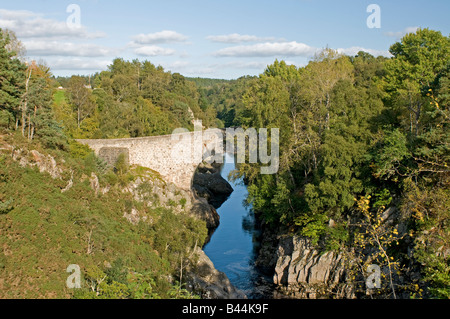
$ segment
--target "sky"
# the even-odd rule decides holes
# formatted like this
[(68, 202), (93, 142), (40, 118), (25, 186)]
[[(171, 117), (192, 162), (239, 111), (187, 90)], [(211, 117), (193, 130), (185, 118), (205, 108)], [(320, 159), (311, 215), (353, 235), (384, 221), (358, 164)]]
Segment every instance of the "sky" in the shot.
[(233, 79), (246, 75), (258, 75), (277, 59), (299, 67), (304, 66), (322, 49), (330, 48), (351, 56), (362, 50), (374, 55), (390, 56), (389, 47), (407, 33), (424, 27), (439, 31), (447, 37), (450, 33), (450, 0), (409, 1), (359, 0), (202, 0), (195, 1), (183, 0), (150, 1), (138, 0), (27, 0), (0, 0), (0, 27), (13, 30), (27, 49), (26, 60), (45, 61), (55, 76), (86, 75), (106, 70), (115, 58), (147, 60), (154, 64), (163, 66), (165, 70), (191, 77)]

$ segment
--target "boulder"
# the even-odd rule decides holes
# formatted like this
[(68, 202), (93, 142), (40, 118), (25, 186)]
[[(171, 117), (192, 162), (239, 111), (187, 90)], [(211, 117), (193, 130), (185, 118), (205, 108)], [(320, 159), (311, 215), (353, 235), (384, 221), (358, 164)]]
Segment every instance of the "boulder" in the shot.
[(227, 277), (224, 273), (217, 270), (212, 262), (204, 252), (198, 246), (194, 253), (196, 262), (189, 267), (187, 277), (187, 288), (192, 292), (199, 295), (204, 299), (247, 299), (246, 295), (241, 291), (232, 285)]
[(218, 227), (220, 222), (220, 216), (217, 212), (215, 208), (211, 205), (208, 202), (205, 198), (197, 198), (193, 203), (191, 210), (191, 215), (195, 217), (205, 221), (208, 229), (214, 229)]
[(210, 196), (213, 195), (230, 195), (233, 191), (232, 186), (221, 176), (219, 172), (215, 173), (209, 173), (211, 172), (203, 173), (197, 172), (194, 176), (193, 184), (195, 189), (197, 189), (201, 192), (208, 192)]
[(193, 190), (196, 196), (204, 198), (216, 209), (220, 207), (227, 199), (234, 190), (227, 180), (222, 177), (220, 173), (221, 164), (215, 164), (201, 163), (193, 177)]

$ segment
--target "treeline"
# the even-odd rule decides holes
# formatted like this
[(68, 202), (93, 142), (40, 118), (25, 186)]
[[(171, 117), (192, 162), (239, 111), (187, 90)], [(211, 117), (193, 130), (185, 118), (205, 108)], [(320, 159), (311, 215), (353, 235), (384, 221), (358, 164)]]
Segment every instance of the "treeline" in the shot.
[(107, 70), (89, 77), (73, 76), (69, 78), (57, 78), (58, 82), (64, 89), (56, 93), (55, 113), (58, 120), (62, 121), (70, 136), (78, 138), (122, 138), (169, 134), (176, 128), (180, 127), (193, 129), (193, 119), (201, 119), (205, 127), (216, 126), (216, 116), (215, 109), (201, 102), (201, 97), (195, 84), (177, 73), (165, 72), (161, 66), (157, 67), (148, 61), (141, 62), (137, 60), (127, 61), (118, 58), (114, 60)]
[(250, 81), (255, 80), (257, 77), (245, 76), (235, 80), (225, 80), (205, 79), (197, 78), (192, 80), (197, 84), (201, 98), (201, 103), (204, 105), (210, 105), (214, 107), (217, 113), (218, 125), (220, 127), (231, 127), (240, 126), (242, 122), (239, 116), (244, 107), (242, 97), (249, 86)]
[(67, 146), (67, 141), (62, 128), (56, 120), (54, 116), (52, 107), (53, 95), (53, 83), (50, 70), (44, 63), (24, 63), (20, 51), (15, 51), (23, 46), (20, 43), (11, 31), (0, 30), (0, 126), (17, 131), (21, 131), (22, 135), (31, 143), (37, 136), (45, 146), (53, 148), (63, 148)]
[[(446, 298), (450, 297), (450, 273), (449, 258), (450, 240), (449, 147), (450, 39), (439, 32), (420, 28), (416, 33), (406, 35), (401, 41), (390, 47), (392, 58), (376, 57), (361, 51), (354, 57), (345, 56), (328, 49), (317, 55), (307, 66), (299, 68), (277, 61), (266, 69), (257, 80), (251, 82), (242, 99), (229, 113), (235, 112), (235, 117), (227, 122), (245, 127), (264, 128), (280, 128), (280, 169), (277, 175), (259, 175), (259, 168), (254, 165), (241, 165), (239, 175), (245, 175), (249, 182), (249, 195), (248, 200), (266, 223), (287, 228), (310, 238), (325, 249), (346, 250), (367, 254), (366, 259), (388, 268), (390, 273), (414, 261), (424, 265), (422, 271), (433, 295)], [(388, 207), (397, 208), (402, 225), (407, 225), (407, 230), (393, 227), (380, 236), (380, 223)]]
[(169, 134), (177, 127), (193, 129), (193, 119), (202, 120), (204, 127), (214, 127), (221, 124), (216, 119), (216, 109), (204, 101), (195, 83), (188, 80), (178, 73), (165, 72), (161, 66), (156, 66), (148, 61), (125, 61), (119, 58), (115, 59), (108, 69), (91, 77), (81, 76), (74, 76), (66, 78), (52, 76), (50, 68), (43, 63), (24, 63), (19, 57), (17, 52), (12, 50), (20, 42), (14, 37), (13, 44), (10, 31), (1, 33), (0, 46), (2, 93), (0, 97), (1, 113), (1, 125), (8, 128), (22, 131), (22, 135), (31, 141), (39, 135), (49, 147), (63, 148), (67, 146), (67, 138), (122, 138)]

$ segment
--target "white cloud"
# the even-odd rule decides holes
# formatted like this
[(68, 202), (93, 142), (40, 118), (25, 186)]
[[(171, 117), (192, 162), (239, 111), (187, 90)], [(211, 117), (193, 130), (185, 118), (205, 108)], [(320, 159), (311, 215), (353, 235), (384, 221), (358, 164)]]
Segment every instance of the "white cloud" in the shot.
[(257, 57), (280, 56), (300, 56), (307, 57), (312, 55), (318, 50), (303, 43), (299, 43), (295, 41), (291, 42), (281, 42), (270, 43), (270, 42), (251, 45), (246, 45), (230, 47), (222, 49), (214, 53), (215, 56), (222, 57)]
[(134, 42), (137, 44), (156, 44), (169, 43), (184, 42), (188, 39), (187, 38), (186, 36), (181, 34), (174, 31), (165, 30), (163, 31), (154, 33), (146, 34), (140, 34), (133, 37)]
[(48, 64), (51, 65), (52, 70), (60, 71), (71, 70), (69, 71), (80, 70), (97, 71), (106, 70), (108, 66), (112, 64), (112, 60), (98, 60), (88, 59), (74, 58), (70, 59), (64, 58), (65, 59), (60, 59), (48, 61)]
[(206, 38), (214, 42), (227, 43), (233, 43), (254, 42), (280, 41), (279, 42), (283, 41), (283, 39), (278, 40), (272, 37), (259, 37), (251, 35), (242, 35), (236, 33), (225, 35), (209, 36)]
[(187, 67), (190, 66), (191, 63), (187, 61), (174, 61), (176, 62), (171, 62), (173, 63), (166, 64), (166, 68), (172, 69), (173, 68), (180, 68), (182, 69)]
[(134, 49), (134, 52), (139, 55), (144, 56), (167, 56), (175, 54), (176, 51), (172, 49), (159, 47), (157, 46), (145, 46)]
[[(212, 55), (219, 57), (275, 57), (279, 56), (284, 57), (299, 57), (308, 58), (321, 51), (321, 49), (313, 47), (303, 43), (299, 43), (295, 41), (290, 42), (278, 42), (270, 43), (270, 42), (251, 45), (244, 45), (229, 47), (217, 51)], [(364, 51), (376, 56), (380, 56), (391, 57), (391, 54), (386, 50), (369, 49), (355, 46), (355, 47), (337, 49), (338, 52), (347, 55), (352, 56), (356, 55), (359, 51)], [(250, 68), (257, 68), (261, 66), (261, 63), (257, 62), (251, 62), (244, 64), (242, 62), (234, 61), (233, 63), (235, 67)]]
[(215, 67), (220, 68), (227, 68), (246, 69), (259, 69), (263, 70), (267, 67), (268, 63), (262, 62), (250, 61), (252, 62), (238, 61), (233, 61), (222, 64), (215, 65)]
[(33, 56), (67, 56), (90, 57), (94, 57), (107, 56), (113, 54), (114, 50), (108, 48), (93, 44), (79, 44), (67, 42), (50, 41), (36, 40), (32, 40), (28, 41), (25, 41), (24, 44), (27, 50), (28, 55)]
[(391, 57), (393, 57), (392, 56), (389, 51), (377, 50), (373, 49), (369, 49), (361, 47), (351, 47), (349, 48), (341, 48), (337, 49), (338, 52), (349, 56), (356, 56), (359, 51), (363, 51), (368, 53), (376, 57), (378, 56)]
[(394, 38), (400, 39), (404, 36), (409, 33), (415, 33), (419, 27), (406, 27), (404, 30), (395, 32), (392, 31), (386, 32), (383, 34), (390, 37), (396, 37)]
[(0, 15), (1, 15), (3, 19), (12, 20), (20, 19), (24, 19), (37, 16), (35, 15), (37, 14), (30, 11), (24, 10), (12, 10), (0, 9)]
[(6, 28), (14, 31), (19, 38), (80, 38), (89, 39), (105, 37), (105, 33), (101, 32), (89, 32), (85, 26), (81, 26), (75, 29), (68, 26), (67, 22), (43, 18), (41, 14), (28, 11), (19, 10), (19, 11), (0, 9), (0, 28)]

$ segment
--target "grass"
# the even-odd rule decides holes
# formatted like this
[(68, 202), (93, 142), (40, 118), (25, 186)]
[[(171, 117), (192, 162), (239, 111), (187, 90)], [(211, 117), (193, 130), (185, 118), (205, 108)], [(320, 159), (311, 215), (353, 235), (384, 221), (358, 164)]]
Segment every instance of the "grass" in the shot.
[[(92, 171), (106, 180), (96, 168), (95, 162), (83, 159), (75, 159), (65, 154), (65, 169), (74, 171), (74, 185), (66, 192), (61, 194), (61, 187), (68, 182), (52, 178), (47, 174), (40, 174), (37, 168), (22, 167), (9, 156), (0, 154), (0, 202), (9, 207), (0, 214), (0, 271), (0, 298), (80, 298), (157, 297), (166, 298), (191, 296), (184, 291), (177, 290), (179, 285), (167, 278), (177, 278), (180, 258), (187, 255), (187, 251), (196, 244), (200, 245), (204, 242), (207, 232), (205, 223), (182, 214), (174, 214), (171, 210), (160, 208), (153, 209), (135, 201), (132, 195), (118, 190), (98, 195), (91, 189), (88, 178), (82, 181), (81, 176), (89, 176)], [(79, 265), (85, 278), (82, 289), (77, 291), (66, 288), (66, 268), (71, 264)], [(107, 265), (114, 264), (121, 260), (120, 270), (126, 274), (142, 274), (142, 279), (137, 285), (135, 279), (123, 279), (120, 286), (109, 274)], [(97, 296), (89, 293), (89, 283), (93, 282), (88, 273), (105, 273), (107, 278), (105, 285)], [(152, 221), (133, 225), (122, 216), (133, 207)], [(139, 168), (127, 172), (138, 176), (152, 176), (152, 172)], [(145, 286), (152, 282), (152, 293), (141, 291), (140, 285)]]

